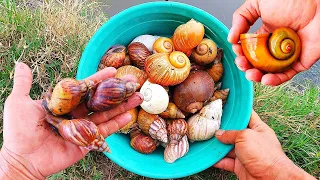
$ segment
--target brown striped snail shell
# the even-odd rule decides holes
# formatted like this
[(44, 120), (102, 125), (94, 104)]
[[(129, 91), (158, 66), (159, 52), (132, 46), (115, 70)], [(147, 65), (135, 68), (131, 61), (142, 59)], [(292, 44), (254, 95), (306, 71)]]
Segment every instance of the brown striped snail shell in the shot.
[(123, 65), (123, 63), (126, 57), (126, 47), (122, 45), (114, 45), (108, 50), (102, 58), (100, 63), (99, 66), (99, 70), (103, 69), (106, 67), (113, 67), (117, 68)]
[(115, 76), (116, 78), (120, 78), (127, 75), (130, 75), (136, 78), (137, 82), (141, 85), (136, 89), (140, 89), (143, 84), (144, 84), (148, 77), (147, 76), (146, 72), (134, 66), (130, 65), (125, 65), (127, 66), (123, 66), (117, 69), (117, 72)]
[(187, 132), (188, 126), (187, 122), (183, 119), (176, 119), (172, 120), (168, 120), (167, 123), (167, 128), (169, 136), (169, 141), (175, 140), (178, 141), (183, 137), (185, 136)]
[(174, 47), (173, 43), (171, 39), (166, 37), (161, 37), (159, 38), (154, 42), (153, 47), (153, 52), (156, 53), (170, 53), (174, 51)]
[(118, 131), (121, 133), (124, 133), (125, 134), (129, 133), (134, 123), (136, 123), (138, 115), (138, 109), (136, 108), (134, 108), (128, 111), (131, 115), (131, 121)]
[(156, 144), (155, 140), (149, 136), (148, 136), (144, 134), (139, 130), (137, 129), (135, 129), (131, 131), (130, 134), (131, 141), (130, 142), (131, 147), (132, 147), (137, 151), (144, 154), (149, 154), (153, 152), (156, 148), (157, 147)]
[(135, 66), (141, 69), (144, 69), (146, 60), (151, 54), (148, 49), (145, 45), (139, 42), (132, 42), (128, 47), (128, 52), (130, 59)]
[(167, 143), (168, 141), (166, 125), (165, 121), (159, 116), (158, 115), (150, 114), (145, 111), (142, 108), (139, 112), (138, 116), (138, 120), (137, 122), (140, 128), (145, 134), (149, 135), (154, 139)]
[(162, 118), (168, 118), (172, 119), (181, 118), (185, 118), (184, 114), (181, 111), (174, 103), (170, 102), (169, 103), (167, 109), (163, 112), (159, 114)]
[(197, 63), (201, 65), (205, 65), (211, 63), (216, 58), (217, 52), (217, 47), (215, 43), (210, 39), (206, 38), (204, 38), (200, 43), (193, 51), (191, 55), (191, 58)]
[(186, 135), (179, 141), (174, 140), (170, 142), (170, 143), (166, 145), (164, 153), (164, 158), (166, 162), (171, 163), (175, 162), (178, 159), (186, 155), (189, 150), (189, 144), (187, 136)]
[(46, 117), (46, 121), (58, 129), (59, 133), (63, 138), (64, 139), (78, 146), (81, 146), (86, 148), (89, 150), (94, 150), (104, 152), (110, 152), (110, 149), (105, 141), (104, 137), (99, 133), (99, 129), (98, 128), (94, 123), (89, 121), (85, 119), (73, 119), (69, 120), (47, 114)]
[(150, 82), (162, 85), (163, 86), (171, 86), (176, 85), (182, 82), (188, 77), (190, 70), (190, 62), (188, 57), (183, 53), (178, 51), (175, 51), (171, 53), (157, 53), (152, 55), (147, 58), (145, 65), (145, 70), (148, 75), (149, 79)]
[(130, 65), (132, 64), (130, 58), (128, 54), (125, 56), (125, 59), (123, 63), (123, 66)]
[(218, 51), (217, 56), (213, 62), (211, 67), (208, 69), (207, 70), (207, 71), (214, 81), (214, 82), (218, 82), (221, 78), (223, 74), (224, 70), (223, 65), (221, 61), (223, 56), (223, 50), (219, 48), (218, 47)]
[(118, 105), (122, 102), (128, 99), (136, 90), (139, 85), (138, 83), (126, 81), (123, 80), (118, 78), (108, 78), (100, 83), (95, 90), (92, 90), (89, 95), (89, 99), (87, 103), (87, 105), (88, 109), (95, 112), (108, 110)]
[(218, 90), (214, 92), (213, 97), (210, 98), (210, 101), (216, 101), (214, 100), (221, 99), (224, 105), (228, 97), (229, 93), (230, 90), (228, 89), (221, 89), (223, 90)]
[(42, 102), (42, 104), (46, 110), (50, 112), (55, 115), (63, 115), (69, 113), (77, 107), (82, 101), (87, 94), (89, 90), (95, 87), (96, 85), (93, 81), (89, 80), (84, 80), (78, 81), (74, 79), (70, 78), (66, 78), (61, 80), (61, 81), (57, 83), (53, 90), (50, 88), (49, 92), (44, 95), (44, 99)]

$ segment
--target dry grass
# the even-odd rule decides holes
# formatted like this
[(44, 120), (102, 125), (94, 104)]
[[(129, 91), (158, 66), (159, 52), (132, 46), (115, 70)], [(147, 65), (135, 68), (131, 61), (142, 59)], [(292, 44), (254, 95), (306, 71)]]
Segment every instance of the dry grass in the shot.
[[(53, 83), (64, 77), (74, 77), (77, 69), (77, 65), (85, 45), (93, 34), (107, 18), (101, 13), (100, 4), (90, 0), (40, 1), (29, 1), (16, 4), (15, 1), (5, 0), (0, 3), (0, 115), (2, 119), (3, 105), (4, 101), (11, 91), (14, 61), (24, 61), (32, 68), (34, 79), (31, 97), (37, 98)], [(286, 153), (293, 161), (315, 176), (320, 176), (320, 143), (320, 122), (319, 115), (320, 111), (319, 94), (319, 89), (314, 87), (306, 87), (304, 93), (288, 89), (284, 86), (273, 88), (255, 85), (255, 109), (270, 126), (276, 131)], [(101, 153), (91, 152), (85, 158), (66, 170), (52, 176), (48, 179), (129, 179), (133, 180), (142, 179), (148, 179), (129, 172), (118, 166), (109, 160)], [(202, 172), (184, 179), (196, 180), (209, 179), (236, 179), (231, 173), (211, 168)], [(0, 125), (2, 129), (2, 120)]]

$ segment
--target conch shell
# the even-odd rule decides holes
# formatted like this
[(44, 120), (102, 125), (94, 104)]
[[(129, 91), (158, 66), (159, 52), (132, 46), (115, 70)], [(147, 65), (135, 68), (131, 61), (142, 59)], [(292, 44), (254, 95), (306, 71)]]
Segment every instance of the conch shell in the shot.
[(167, 143), (168, 141), (166, 125), (165, 121), (160, 117), (160, 116), (147, 113), (147, 112), (142, 109), (139, 112), (138, 116), (138, 120), (137, 122), (140, 128), (145, 134), (149, 135), (154, 139), (158, 140), (162, 142)]
[(207, 140), (213, 137), (216, 131), (220, 128), (222, 112), (222, 102), (221, 98), (211, 102), (207, 105), (203, 107), (199, 113), (194, 115), (187, 121), (188, 125), (188, 129), (187, 134), (190, 141), (200, 141)]
[(150, 82), (162, 85), (163, 86), (171, 86), (176, 85), (182, 82), (188, 77), (190, 70), (190, 63), (189, 59), (184, 53), (176, 51), (175, 51), (170, 54), (168, 53), (157, 53), (152, 55), (147, 58), (145, 65), (145, 70), (148, 75)]

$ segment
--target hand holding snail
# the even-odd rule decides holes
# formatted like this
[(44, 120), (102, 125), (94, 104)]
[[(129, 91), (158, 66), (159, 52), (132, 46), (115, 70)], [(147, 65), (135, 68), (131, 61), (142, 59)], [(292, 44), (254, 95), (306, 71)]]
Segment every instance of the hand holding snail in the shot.
[[(233, 44), (233, 49), (238, 57), (236, 58), (235, 62), (240, 70), (245, 71), (247, 79), (257, 82), (262, 82), (263, 84), (275, 86), (283, 83), (291, 79), (298, 73), (309, 69), (313, 64), (317, 62), (320, 57), (320, 32), (318, 29), (317, 18), (318, 20), (320, 15), (319, 8), (319, 1), (314, 1), (307, 3), (302, 0), (297, 0), (291, 3), (291, 8), (287, 8), (288, 1), (283, 1), (279, 2), (275, 0), (265, 1), (250, 0), (252, 1), (247, 1), (235, 12), (233, 20), (233, 26), (230, 31), (228, 40)], [(256, 66), (259, 68), (254, 68), (255, 64), (249, 61), (251, 60), (245, 56), (246, 52), (245, 51), (238, 42), (240, 39), (240, 34), (246, 33), (251, 26), (247, 23), (253, 24), (259, 17), (260, 15), (264, 24), (257, 32), (259, 34), (267, 34), (275, 32), (277, 28), (282, 27), (290, 28), (298, 34), (301, 42), (301, 52), (299, 58), (287, 69), (282, 69), (281, 72), (273, 72), (269, 73), (259, 70), (262, 67)], [(293, 50), (298, 46), (296, 45), (293, 47), (287, 49)], [(280, 62), (282, 64), (290, 64), (286, 61)], [(298, 12), (302, 11), (307, 12), (302, 15)], [(283, 48), (284, 46), (288, 43), (284, 43)]]

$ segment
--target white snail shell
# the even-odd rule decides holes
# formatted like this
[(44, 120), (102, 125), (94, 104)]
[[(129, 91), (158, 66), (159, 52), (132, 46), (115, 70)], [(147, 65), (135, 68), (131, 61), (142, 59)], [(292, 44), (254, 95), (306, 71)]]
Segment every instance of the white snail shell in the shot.
[(154, 51), (153, 50), (153, 46), (154, 42), (161, 36), (146, 35), (148, 34), (144, 35), (141, 35), (135, 38), (131, 43), (135, 42), (139, 42), (143, 44), (147, 47), (150, 52)]
[(178, 159), (186, 155), (189, 149), (189, 144), (187, 136), (186, 135), (179, 141), (172, 141), (165, 147), (164, 156), (165, 161), (169, 163), (172, 163)]
[(169, 102), (169, 97), (167, 91), (160, 85), (152, 83), (147, 80), (143, 85), (140, 90), (140, 93), (144, 96), (144, 100), (140, 106), (147, 112), (151, 114), (159, 114), (163, 112), (167, 109)]
[(217, 99), (217, 100), (210, 102), (208, 105), (204, 106), (198, 114), (196, 114), (189, 118), (188, 122), (188, 129), (187, 134), (190, 141), (200, 141), (207, 140), (213, 137), (216, 131), (220, 128), (222, 112), (222, 101), (221, 99)]

